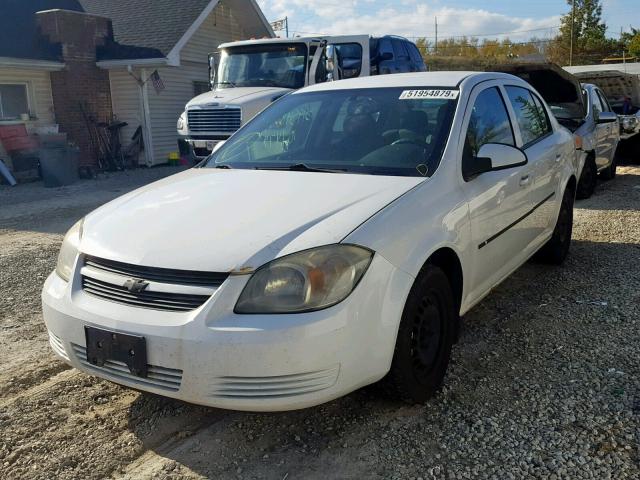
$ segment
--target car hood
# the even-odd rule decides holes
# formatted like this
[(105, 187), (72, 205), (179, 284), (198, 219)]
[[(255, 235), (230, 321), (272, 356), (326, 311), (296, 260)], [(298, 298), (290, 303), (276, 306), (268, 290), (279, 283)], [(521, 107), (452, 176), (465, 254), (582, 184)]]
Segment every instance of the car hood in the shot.
[(242, 104), (266, 97), (275, 99), (293, 90), (290, 89), (271, 87), (239, 87), (235, 88), (229, 88), (206, 92), (193, 98), (187, 103), (186, 108), (215, 106), (234, 105)]
[(424, 178), (305, 172), (209, 169), (209, 167), (189, 170), (154, 183), (125, 195), (99, 208), (85, 218), (80, 250), (87, 254), (132, 264), (179, 269), (223, 272), (252, 270), (279, 256), (317, 246), (339, 242), (376, 212), (421, 182)]

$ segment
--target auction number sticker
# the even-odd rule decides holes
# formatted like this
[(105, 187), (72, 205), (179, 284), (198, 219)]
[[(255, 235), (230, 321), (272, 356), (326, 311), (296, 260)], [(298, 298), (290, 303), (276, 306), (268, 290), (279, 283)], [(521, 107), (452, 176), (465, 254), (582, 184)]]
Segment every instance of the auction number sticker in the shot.
[(453, 100), (457, 99), (460, 90), (452, 90), (430, 89), (421, 89), (419, 90), (404, 90), (398, 99), (404, 100), (411, 99), (449, 99)]

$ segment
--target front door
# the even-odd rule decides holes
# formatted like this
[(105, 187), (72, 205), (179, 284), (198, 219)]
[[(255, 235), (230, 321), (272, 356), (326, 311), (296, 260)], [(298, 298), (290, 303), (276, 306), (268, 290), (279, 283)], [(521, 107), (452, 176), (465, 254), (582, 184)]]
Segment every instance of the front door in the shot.
[(608, 166), (612, 157), (612, 146), (610, 140), (612, 123), (598, 123), (600, 113), (605, 111), (605, 107), (597, 94), (596, 89), (591, 89), (589, 93), (593, 108), (593, 116), (596, 123), (596, 145), (595, 149), (596, 157), (596, 163), (598, 170), (600, 170)]
[[(532, 209), (530, 192), (533, 180), (530, 164), (484, 173), (465, 182), (462, 187), (468, 200), (471, 231), (473, 244), (471, 248), (478, 249), (477, 254), (473, 255), (474, 261), (471, 285), (475, 286), (469, 295), (472, 302), (482, 296), (520, 263), (526, 246), (530, 243), (533, 232), (526, 213)], [(466, 132), (462, 154), (468, 160), (473, 161), (480, 147), (486, 143), (498, 143), (517, 146), (515, 134), (502, 90), (496, 82), (488, 82), (476, 87), (470, 98), (470, 105), (474, 106), (467, 112), (463, 127)]]

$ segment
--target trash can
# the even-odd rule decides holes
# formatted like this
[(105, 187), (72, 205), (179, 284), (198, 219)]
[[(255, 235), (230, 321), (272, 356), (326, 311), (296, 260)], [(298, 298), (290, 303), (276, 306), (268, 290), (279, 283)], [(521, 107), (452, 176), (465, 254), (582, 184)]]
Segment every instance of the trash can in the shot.
[(39, 150), (41, 173), (45, 187), (58, 187), (73, 184), (78, 178), (78, 166), (79, 152), (77, 148), (69, 147), (65, 145), (56, 145), (52, 144), (43, 147)]

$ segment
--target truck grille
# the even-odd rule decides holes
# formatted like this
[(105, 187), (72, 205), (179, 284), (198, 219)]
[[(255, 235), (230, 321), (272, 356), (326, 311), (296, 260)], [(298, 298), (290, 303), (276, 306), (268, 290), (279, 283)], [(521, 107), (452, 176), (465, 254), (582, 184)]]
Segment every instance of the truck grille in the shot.
[[(179, 270), (132, 265), (105, 259), (87, 256), (82, 271), (82, 287), (84, 292), (101, 299), (137, 307), (173, 312), (183, 312), (193, 310), (204, 304), (215, 290), (229, 275), (225, 273)], [(138, 279), (148, 283), (147, 288), (137, 291), (133, 291), (125, 286), (125, 281)]]
[(188, 121), (188, 127), (191, 132), (217, 132), (232, 133), (239, 129), (241, 125), (241, 108), (207, 108), (205, 109), (192, 109), (187, 111)]

